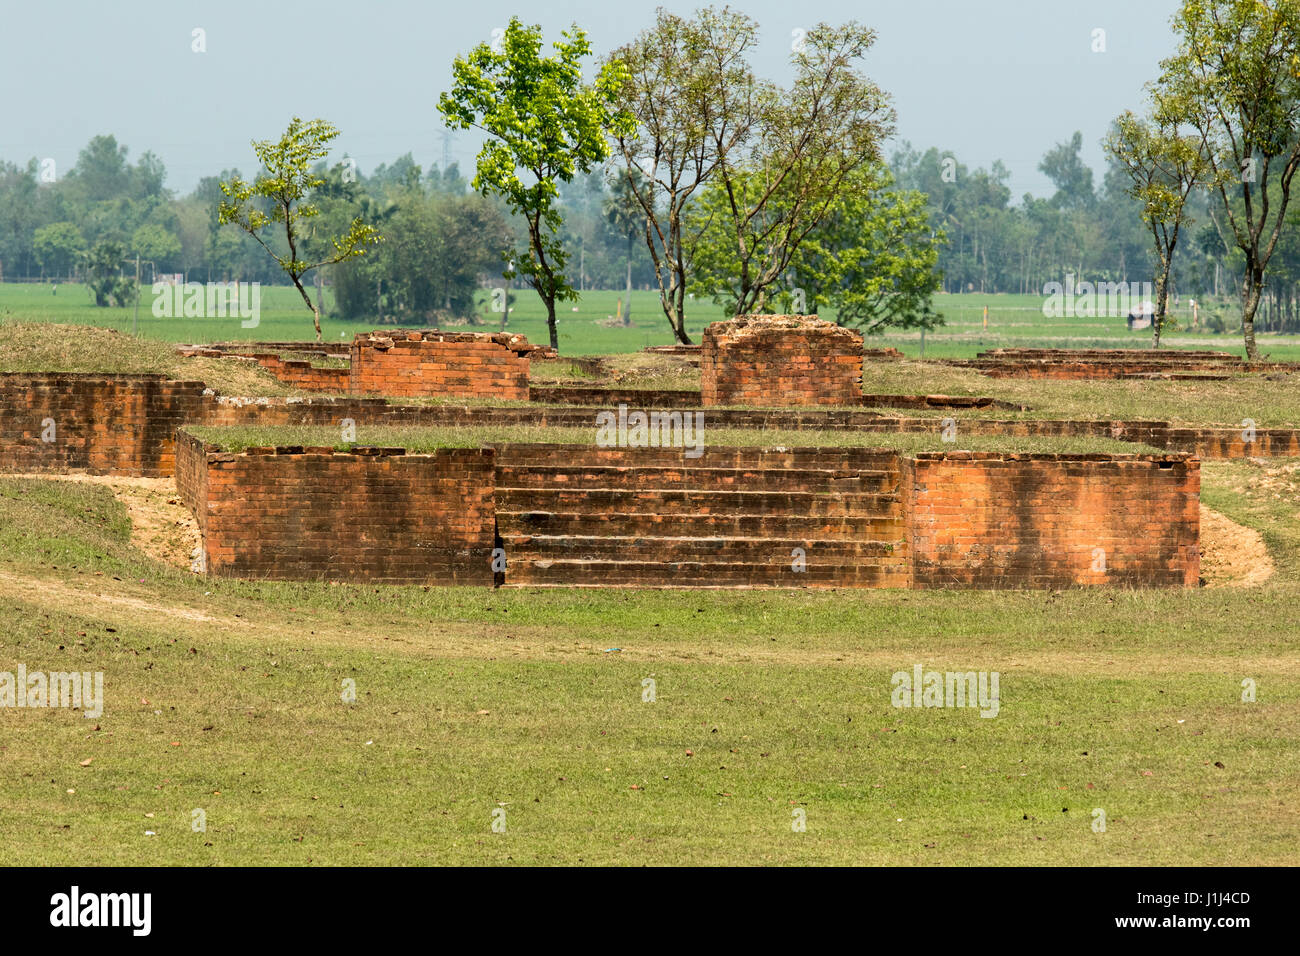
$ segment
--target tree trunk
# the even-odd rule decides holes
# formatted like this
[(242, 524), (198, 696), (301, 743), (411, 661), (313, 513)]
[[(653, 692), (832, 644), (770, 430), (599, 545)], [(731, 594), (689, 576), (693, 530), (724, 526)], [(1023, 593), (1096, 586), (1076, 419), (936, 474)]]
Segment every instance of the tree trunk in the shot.
[(312, 312), (316, 339), (317, 344), (322, 341), (322, 334), (320, 320), (320, 313), (316, 306), (312, 303), (311, 299), (301, 282), (299, 276), (291, 276), (295, 286), (298, 290), (303, 300)]
[(547, 307), (547, 320), (550, 346), (558, 352), (558, 344), (557, 323), (555, 305), (555, 297), (552, 296), (545, 299), (545, 303)]
[(632, 255), (634, 236), (629, 234), (627, 254), (626, 271), (626, 303), (621, 318), (623, 326), (630, 326), (630, 318), (632, 291)]
[(1254, 319), (1260, 303), (1263, 280), (1262, 270), (1251, 267), (1246, 270), (1245, 286), (1243, 300), (1242, 327), (1244, 344), (1247, 352), (1247, 360), (1252, 363), (1259, 362), (1259, 355), (1255, 337)]

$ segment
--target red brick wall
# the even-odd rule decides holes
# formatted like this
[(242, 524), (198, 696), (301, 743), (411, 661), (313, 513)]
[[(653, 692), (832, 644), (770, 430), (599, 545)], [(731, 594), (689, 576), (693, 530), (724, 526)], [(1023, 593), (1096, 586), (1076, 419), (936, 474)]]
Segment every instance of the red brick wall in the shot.
[[(1022, 455), (956, 452), (919, 455), (905, 463), (903, 485), (911, 489), (905, 506), (912, 545), (914, 587), (1045, 588), (1096, 585), (1194, 587), (1199, 579), (1199, 459), (1186, 456), (1137, 457)], [(1100, 570), (1096, 549), (1102, 549), (1105, 570)]]
[(704, 332), (701, 372), (701, 390), (704, 405), (805, 406), (835, 405), (857, 406), (862, 404), (863, 339), (860, 334), (811, 316), (739, 316), (733, 320), (711, 324)]
[(491, 450), (451, 449), (423, 455), (338, 453), (325, 449), (263, 449), (237, 455), (207, 450), (200, 442), (188, 441), (179, 445), (178, 483), (187, 502), (195, 502), (208, 569), (213, 574), (281, 580), (335, 580), (398, 583), (492, 585), (491, 556), (495, 538), (493, 458)]
[[(60, 373), (0, 373), (0, 470), (43, 472), (87, 471), (98, 474), (137, 476), (165, 476), (174, 473), (174, 432), (178, 426), (201, 418), (204, 401), (202, 383), (172, 381), (160, 375), (117, 375)], [(42, 440), (49, 433), (46, 419), (53, 422), (53, 441)]]
[(351, 353), (351, 391), (358, 393), (371, 393), (403, 397), (432, 396), (476, 397), (528, 401), (529, 354), (537, 349), (520, 337), (499, 333), (426, 333), (393, 331), (356, 336)]
[(247, 356), (268, 370), (281, 382), (307, 391), (346, 392), (350, 390), (350, 369), (346, 367), (318, 367), (305, 360), (286, 360), (275, 354), (258, 353)]

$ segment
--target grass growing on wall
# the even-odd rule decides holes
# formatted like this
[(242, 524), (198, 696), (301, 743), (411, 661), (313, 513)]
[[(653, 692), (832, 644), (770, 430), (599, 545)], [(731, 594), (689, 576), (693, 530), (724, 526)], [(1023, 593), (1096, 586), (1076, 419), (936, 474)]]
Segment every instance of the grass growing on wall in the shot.
[[(511, 426), (442, 427), (356, 426), (356, 441), (343, 441), (341, 428), (330, 426), (251, 426), (191, 427), (186, 430), (223, 450), (238, 453), (252, 447), (330, 447), (341, 451), (360, 446), (403, 448), (412, 453), (428, 452), (442, 448), (474, 448), (493, 443), (521, 442), (597, 444), (597, 410), (593, 409), (591, 428)], [(983, 451), (1048, 454), (1165, 454), (1160, 450), (1144, 444), (1089, 437), (960, 436), (958, 441), (946, 444), (938, 433), (886, 433), (840, 430), (768, 430), (707, 428), (708, 412), (704, 411), (703, 445), (780, 448), (839, 447), (888, 449), (907, 453), (924, 452)]]

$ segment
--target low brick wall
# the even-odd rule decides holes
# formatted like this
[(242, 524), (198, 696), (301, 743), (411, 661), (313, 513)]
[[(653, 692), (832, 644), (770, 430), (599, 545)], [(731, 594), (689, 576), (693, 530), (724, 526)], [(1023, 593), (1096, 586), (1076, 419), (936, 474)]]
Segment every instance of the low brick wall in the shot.
[(356, 336), (351, 351), (351, 391), (402, 397), (437, 396), (474, 397), (527, 401), (529, 397), (529, 355), (540, 348), (528, 344), (522, 336), (494, 333), (401, 332), (393, 331)]
[(316, 391), (345, 393), (350, 390), (351, 374), (350, 368), (317, 366), (306, 360), (286, 360), (276, 354), (264, 353), (250, 353), (247, 357), (268, 370), (282, 383), (307, 391)]
[(701, 389), (704, 406), (732, 405), (779, 406), (862, 405), (863, 336), (812, 316), (768, 316), (744, 315), (728, 321), (713, 323), (704, 332), (701, 372)]
[(160, 375), (113, 375), (66, 373), (0, 373), (0, 471), (49, 472), (85, 471), (94, 474), (154, 477), (172, 475), (175, 466), (174, 433), (178, 426), (201, 419), (205, 402), (203, 383), (175, 381)]
[(1183, 455), (1140, 457), (1021, 455), (956, 452), (918, 455), (904, 463), (905, 508), (911, 540), (914, 588), (1055, 588), (1082, 585), (1114, 585), (1134, 587), (1194, 587), (1199, 580), (1199, 459)]
[(454, 449), (409, 456), (399, 449), (335, 454), (329, 449), (253, 449), (237, 455), (217, 451), (192, 438), (179, 444), (178, 481), (183, 499), (194, 508), (202, 533), (207, 569), (211, 574), (280, 580), (332, 580), (395, 583), (493, 585), (491, 558), (495, 537), (493, 452), (489, 449)]

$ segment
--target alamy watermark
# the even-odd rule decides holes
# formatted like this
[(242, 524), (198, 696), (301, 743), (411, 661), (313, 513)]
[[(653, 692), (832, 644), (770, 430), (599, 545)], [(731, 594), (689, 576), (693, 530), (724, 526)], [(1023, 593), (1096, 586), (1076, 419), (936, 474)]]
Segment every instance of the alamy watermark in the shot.
[(153, 302), (152, 313), (155, 318), (216, 318), (239, 317), (243, 328), (256, 328), (260, 323), (260, 282), (237, 282), (179, 283), (156, 281), (152, 285)]
[(1104, 317), (1125, 317), (1135, 309), (1154, 299), (1153, 283), (1149, 281), (1141, 282), (1075, 282), (1073, 274), (1067, 274), (1065, 283), (1048, 281), (1043, 288), (1043, 295), (1047, 297), (1042, 306), (1043, 316), (1051, 318)]
[(16, 672), (0, 671), (0, 707), (21, 708), (37, 708), (60, 707), (84, 710), (84, 717), (99, 718), (103, 712), (103, 672), (28, 672), (25, 665), (19, 664)]
[(619, 404), (617, 413), (606, 410), (596, 415), (597, 435), (596, 442), (599, 447), (682, 447), (686, 458), (700, 458), (704, 453), (704, 413), (700, 411), (693, 412), (671, 411), (628, 411), (627, 404)]
[(973, 708), (978, 707), (982, 718), (995, 718), (1000, 711), (999, 688), (999, 672), (974, 671), (958, 672), (925, 671), (922, 664), (915, 664), (912, 672), (898, 671), (891, 676), (892, 689), (891, 702), (895, 708)]

